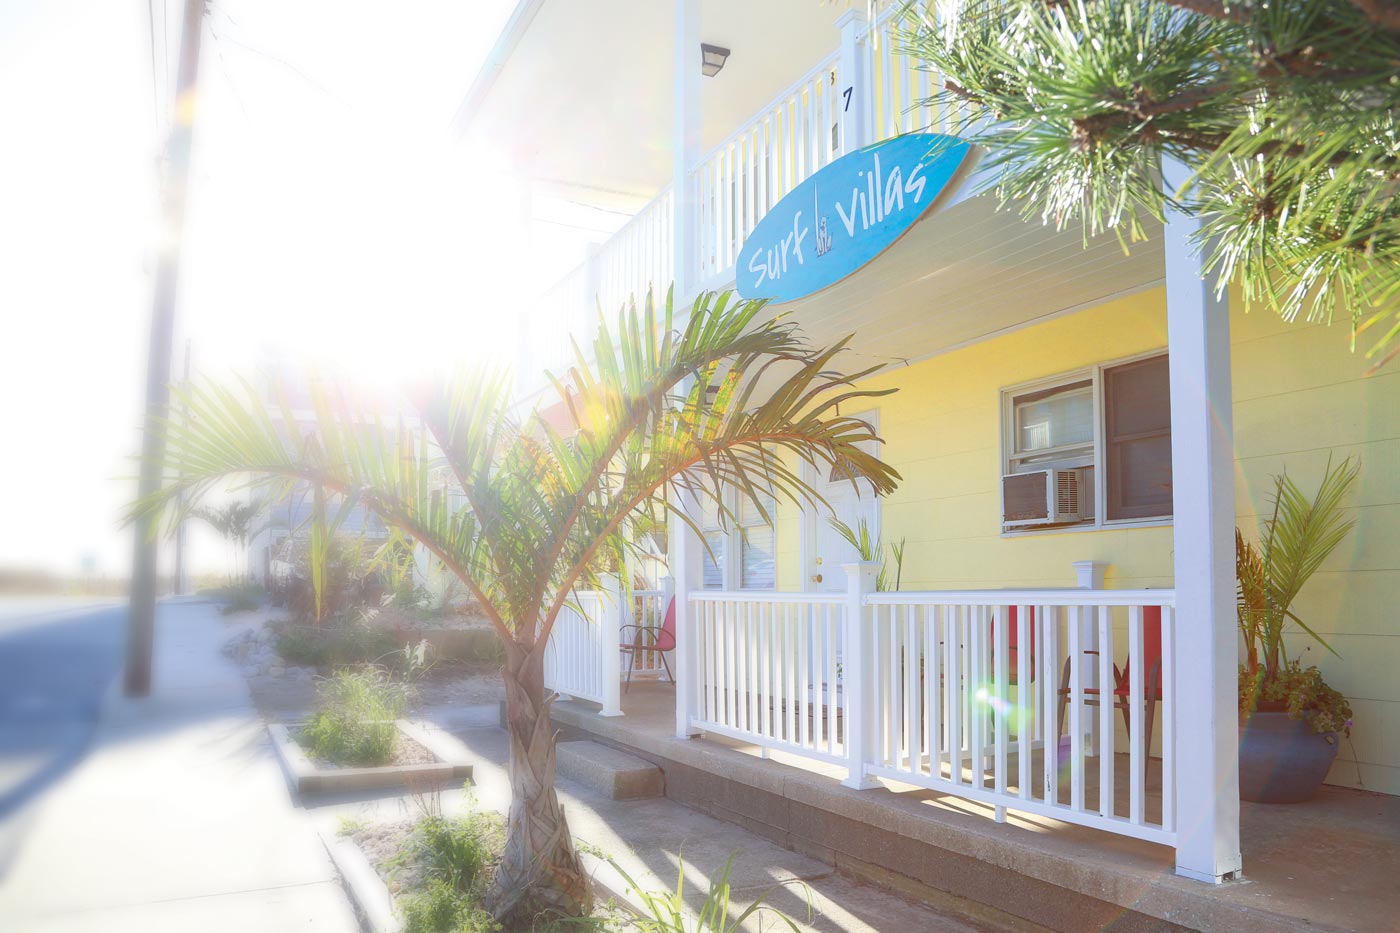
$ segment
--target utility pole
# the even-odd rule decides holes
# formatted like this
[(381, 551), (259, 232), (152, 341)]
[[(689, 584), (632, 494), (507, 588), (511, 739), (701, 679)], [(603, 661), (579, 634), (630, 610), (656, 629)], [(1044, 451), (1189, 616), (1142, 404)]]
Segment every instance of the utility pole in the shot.
[[(162, 424), (169, 412), (172, 345), (181, 247), (183, 236), (192, 148), (200, 49), (206, 0), (186, 0), (185, 5), (172, 118), (161, 176), (162, 237), (159, 248), (155, 275), (146, 392), (146, 407), (138, 495), (141, 500), (155, 494), (162, 486), (165, 445)], [(148, 696), (151, 686), (157, 576), (157, 544), (160, 516), (150, 515), (135, 522), (135, 544), (126, 647), (124, 691), (127, 696)]]

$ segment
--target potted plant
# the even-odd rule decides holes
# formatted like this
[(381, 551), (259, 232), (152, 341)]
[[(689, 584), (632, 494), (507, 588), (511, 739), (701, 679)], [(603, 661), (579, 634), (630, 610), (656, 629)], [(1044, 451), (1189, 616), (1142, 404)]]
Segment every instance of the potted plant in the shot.
[(1327, 685), (1315, 665), (1303, 668), (1297, 658), (1289, 658), (1283, 635), (1290, 622), (1335, 655), (1329, 643), (1293, 611), (1293, 604), (1304, 585), (1353, 528), (1354, 520), (1344, 517), (1342, 503), (1355, 481), (1360, 467), (1349, 458), (1338, 465), (1329, 464), (1315, 494), (1309, 499), (1287, 475), (1275, 475), (1270, 517), (1260, 525), (1259, 544), (1248, 543), (1237, 528), (1238, 619), (1247, 653), (1239, 675), (1240, 723), (1240, 792), (1242, 799), (1272, 803), (1298, 802), (1311, 798), (1322, 783), (1336, 755), (1339, 733), (1350, 734), (1351, 710), (1344, 696)]

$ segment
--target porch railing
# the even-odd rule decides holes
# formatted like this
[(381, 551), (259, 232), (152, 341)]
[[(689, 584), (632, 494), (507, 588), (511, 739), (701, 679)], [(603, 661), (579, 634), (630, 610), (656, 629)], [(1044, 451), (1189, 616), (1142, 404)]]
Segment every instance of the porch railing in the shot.
[[(547, 688), (562, 695), (600, 704), (602, 716), (621, 716), (622, 639), (620, 635), (624, 626), (637, 625), (655, 632), (660, 630), (673, 589), (633, 589), (629, 595), (623, 593), (619, 581), (612, 579), (600, 590), (577, 591), (556, 619), (544, 655), (544, 681)], [(640, 652), (631, 674), (649, 675), (665, 670), (660, 656), (653, 652)]]
[[(869, 786), (872, 778), (885, 778), (986, 803), (1004, 820), (1007, 808), (1166, 844), (1175, 840), (1172, 748), (1175, 723), (1172, 669), (1172, 590), (1022, 590), (874, 593), (868, 583), (845, 594), (691, 593), (689, 724), (696, 729), (848, 768), (848, 786)], [(1148, 724), (1160, 722), (1160, 758), (1154, 758)]]

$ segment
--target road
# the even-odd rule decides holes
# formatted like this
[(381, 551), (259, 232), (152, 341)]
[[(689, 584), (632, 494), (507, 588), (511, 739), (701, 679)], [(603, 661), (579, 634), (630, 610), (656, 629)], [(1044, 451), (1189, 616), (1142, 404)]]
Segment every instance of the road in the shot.
[(126, 611), (124, 602), (45, 598), (6, 598), (0, 598), (0, 878), (4, 877), (42, 795), (83, 758), (95, 727), (102, 697), (119, 670)]

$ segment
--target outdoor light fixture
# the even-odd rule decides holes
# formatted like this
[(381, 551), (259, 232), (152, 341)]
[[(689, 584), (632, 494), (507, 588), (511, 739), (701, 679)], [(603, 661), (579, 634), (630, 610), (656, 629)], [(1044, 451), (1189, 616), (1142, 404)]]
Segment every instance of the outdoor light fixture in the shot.
[(729, 49), (705, 43), (701, 43), (702, 57), (702, 74), (707, 77), (712, 77), (718, 74), (723, 67), (730, 53)]

